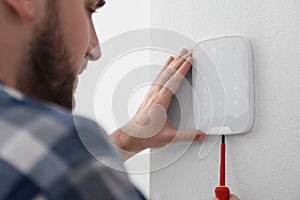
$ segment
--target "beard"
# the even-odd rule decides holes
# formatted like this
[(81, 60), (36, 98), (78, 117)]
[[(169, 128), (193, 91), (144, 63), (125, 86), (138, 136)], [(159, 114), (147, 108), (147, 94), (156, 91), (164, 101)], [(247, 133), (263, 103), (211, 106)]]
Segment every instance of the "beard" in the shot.
[(47, 16), (40, 25), (37, 26), (31, 41), (29, 55), (26, 59), (28, 64), (20, 68), (22, 69), (19, 74), (17, 84), (17, 89), (29, 96), (54, 103), (64, 107), (70, 110), (73, 109), (74, 103), (74, 94), (75, 82), (77, 78), (77, 73), (74, 69), (75, 65), (71, 58), (71, 54), (64, 44), (63, 36), (59, 28), (60, 27), (55, 1), (49, 0), (47, 10)]

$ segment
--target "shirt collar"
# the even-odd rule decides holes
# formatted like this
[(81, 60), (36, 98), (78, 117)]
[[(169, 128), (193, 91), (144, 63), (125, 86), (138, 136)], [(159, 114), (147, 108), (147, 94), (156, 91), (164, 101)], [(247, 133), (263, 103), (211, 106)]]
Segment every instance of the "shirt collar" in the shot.
[(7, 86), (6, 86), (4, 82), (0, 80), (0, 90), (4, 91), (6, 93), (10, 96), (14, 98), (19, 100), (23, 100), (24, 99), (24, 95), (22, 93), (15, 89), (11, 88)]

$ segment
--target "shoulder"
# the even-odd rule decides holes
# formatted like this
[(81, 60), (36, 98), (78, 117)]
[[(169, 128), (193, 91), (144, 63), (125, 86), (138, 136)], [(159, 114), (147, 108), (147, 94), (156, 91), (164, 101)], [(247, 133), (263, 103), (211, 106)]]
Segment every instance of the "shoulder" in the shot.
[[(7, 87), (2, 92), (0, 89), (0, 125), (3, 130), (8, 132), (7, 139), (21, 137), (26, 137), (43, 146), (48, 151), (55, 152), (55, 154), (65, 160), (71, 165), (80, 162), (89, 157), (101, 157), (110, 158), (107, 160), (115, 160), (116, 164), (122, 168), (122, 161), (118, 153), (111, 143), (109, 137), (102, 128), (96, 122), (84, 117), (74, 115), (71, 111), (57, 105), (47, 102), (27, 97), (17, 91)], [(22, 144), (27, 146), (30, 144)]]
[[(55, 199), (66, 199), (65, 197), (71, 197), (67, 199), (94, 199), (101, 197), (105, 194), (109, 199), (138, 199), (138, 193), (134, 187), (130, 182), (123, 166), (123, 161), (116, 150), (111, 143), (109, 137), (101, 127), (96, 122), (84, 117), (74, 115), (69, 111), (56, 105), (26, 97), (5, 93), (0, 90), (0, 124), (1, 130), (0, 153), (0, 167), (1, 171), (0, 176), (1, 179), (12, 180), (6, 175), (8, 172), (22, 178), (21, 180), (27, 180), (29, 186), (36, 185), (30, 189), (33, 195), (39, 192)], [(8, 184), (0, 181), (0, 186), (6, 186), (2, 192), (4, 196), (24, 194), (22, 189), (20, 192), (14, 183)], [(29, 189), (24, 187), (28, 194)], [(9, 171), (13, 168), (14, 172)]]

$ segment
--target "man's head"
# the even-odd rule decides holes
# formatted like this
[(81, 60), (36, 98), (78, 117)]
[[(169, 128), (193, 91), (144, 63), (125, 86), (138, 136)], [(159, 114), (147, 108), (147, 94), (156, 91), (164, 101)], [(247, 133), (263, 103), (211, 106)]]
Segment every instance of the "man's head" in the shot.
[(82, 71), (85, 66), (87, 59), (95, 60), (100, 58), (100, 50), (98, 40), (94, 28), (91, 17), (92, 12), (105, 4), (100, 0), (2, 0), (0, 4), (0, 29), (0, 55), (8, 55), (0, 59), (0, 80), (13, 87), (30, 96), (50, 101), (71, 109), (73, 105), (73, 92), (76, 82), (78, 73)]

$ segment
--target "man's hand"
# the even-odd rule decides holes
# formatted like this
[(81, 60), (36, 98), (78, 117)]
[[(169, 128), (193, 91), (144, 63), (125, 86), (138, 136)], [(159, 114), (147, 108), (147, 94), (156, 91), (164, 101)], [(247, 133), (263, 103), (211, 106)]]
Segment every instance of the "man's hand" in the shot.
[(170, 143), (173, 143), (185, 141), (203, 141), (207, 139), (207, 135), (198, 130), (189, 129), (187, 130), (178, 130), (172, 125), (167, 116), (167, 110), (171, 101), (172, 97), (179, 87), (182, 81), (192, 65), (192, 51), (188, 51), (184, 48), (176, 58), (171, 56), (166, 62), (146, 96), (139, 109), (131, 121), (127, 124), (114, 132), (111, 136), (111, 138), (116, 145), (122, 150), (123, 156), (126, 159), (143, 150), (149, 148), (157, 148), (162, 147)]
[[(238, 200), (240, 199), (236, 196), (232, 194), (231, 193), (229, 200)], [(219, 199), (215, 197), (216, 198), (211, 199), (214, 200), (219, 200)]]

